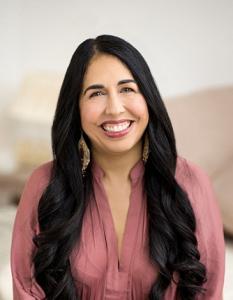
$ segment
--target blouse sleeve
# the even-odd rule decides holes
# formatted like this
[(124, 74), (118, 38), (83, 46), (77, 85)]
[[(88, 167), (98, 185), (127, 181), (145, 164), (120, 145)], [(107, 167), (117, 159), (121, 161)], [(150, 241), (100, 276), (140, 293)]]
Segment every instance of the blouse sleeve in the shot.
[(191, 194), (190, 196), (196, 217), (197, 223), (196, 235), (198, 242), (198, 247), (201, 257), (201, 261), (206, 266), (207, 272), (207, 281), (203, 286), (206, 290), (205, 294), (199, 296), (198, 300), (223, 300), (223, 291), (225, 267), (225, 249), (223, 225), (221, 218), (220, 210), (217, 201), (216, 195), (210, 179), (203, 169), (202, 169), (196, 164), (189, 162), (195, 182), (192, 182)]
[(29, 178), (26, 183), (23, 190), (17, 210), (13, 227), (11, 247), (11, 267), (13, 290), (13, 300), (21, 300), (44, 299), (45, 295), (42, 289), (35, 281), (33, 277), (33, 270), (32, 259), (35, 249), (32, 239), (35, 234), (38, 233), (37, 216), (37, 206), (46, 184), (47, 178), (45, 168), (41, 166), (34, 171)]

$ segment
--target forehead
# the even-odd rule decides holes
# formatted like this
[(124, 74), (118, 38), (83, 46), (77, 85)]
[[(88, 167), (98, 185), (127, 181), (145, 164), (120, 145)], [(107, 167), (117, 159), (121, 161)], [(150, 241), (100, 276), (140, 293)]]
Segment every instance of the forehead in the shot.
[(88, 65), (83, 81), (83, 85), (85, 86), (94, 83), (101, 83), (113, 81), (118, 81), (122, 79), (133, 79), (133, 77), (130, 71), (126, 65), (119, 59), (116, 57), (112, 55), (106, 54), (98, 54), (92, 58)]

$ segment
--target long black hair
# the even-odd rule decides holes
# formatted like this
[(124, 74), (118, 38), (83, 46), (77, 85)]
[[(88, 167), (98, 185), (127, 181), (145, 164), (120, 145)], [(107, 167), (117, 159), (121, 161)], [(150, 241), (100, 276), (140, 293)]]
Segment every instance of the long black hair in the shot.
[[(110, 35), (101, 35), (93, 39), (88, 39), (81, 43), (73, 54), (62, 84), (58, 100), (52, 127), (52, 138), (53, 160), (50, 181), (39, 202), (38, 209), (38, 218), (40, 233), (33, 238), (34, 242), (37, 247), (36, 253), (33, 259), (36, 280), (43, 289), (46, 295), (46, 299), (59, 299), (74, 300), (79, 298), (71, 271), (69, 257), (74, 246), (79, 243), (83, 217), (92, 190), (92, 182), (91, 163), (87, 168), (85, 178), (82, 177), (80, 154), (77, 147), (81, 134), (81, 126), (79, 108), (79, 99), (85, 73), (92, 57), (99, 53), (114, 55), (124, 63), (131, 72), (147, 104), (149, 113), (149, 122), (146, 130), (148, 135), (150, 151), (148, 160), (145, 166), (145, 190), (147, 195), (149, 248), (151, 263), (159, 266), (159, 274), (150, 291), (149, 299), (162, 299), (166, 290), (173, 280), (174, 271), (178, 274), (177, 293), (179, 299), (192, 300), (199, 293), (204, 291), (203, 284), (206, 280), (206, 268), (200, 261), (200, 255), (195, 234), (196, 226), (196, 219), (187, 193), (178, 183), (175, 178), (175, 172), (177, 164), (177, 154), (175, 138), (171, 122), (166, 109), (149, 68), (141, 53), (121, 37)], [(85, 140), (90, 145), (90, 141), (86, 135)]]

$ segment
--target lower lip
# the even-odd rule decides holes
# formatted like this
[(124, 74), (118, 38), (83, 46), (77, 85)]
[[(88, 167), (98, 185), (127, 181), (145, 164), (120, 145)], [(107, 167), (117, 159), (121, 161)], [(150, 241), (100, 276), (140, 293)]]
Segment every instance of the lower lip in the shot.
[(131, 129), (134, 124), (134, 122), (132, 122), (130, 126), (127, 128), (119, 132), (111, 132), (105, 131), (101, 126), (101, 128), (106, 136), (113, 138), (117, 138), (127, 135), (128, 133)]

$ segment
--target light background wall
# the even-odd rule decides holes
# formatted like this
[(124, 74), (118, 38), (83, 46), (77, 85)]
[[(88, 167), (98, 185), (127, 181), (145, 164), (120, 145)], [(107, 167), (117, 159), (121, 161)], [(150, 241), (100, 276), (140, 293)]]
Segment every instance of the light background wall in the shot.
[(126, 39), (136, 47), (143, 55), (148, 63), (162, 95), (166, 97), (191, 91), (205, 87), (232, 84), (233, 80), (233, 0), (156, 0), (142, 1), (120, 0), (116, 1), (104, 0), (100, 1), (48, 0), (10, 0), (6, 1), (0, 0), (0, 58), (1, 62), (0, 75), (0, 106), (14, 98), (21, 81), (26, 74), (34, 70), (54, 70), (64, 73), (74, 50), (84, 39), (106, 33), (120, 36)]

